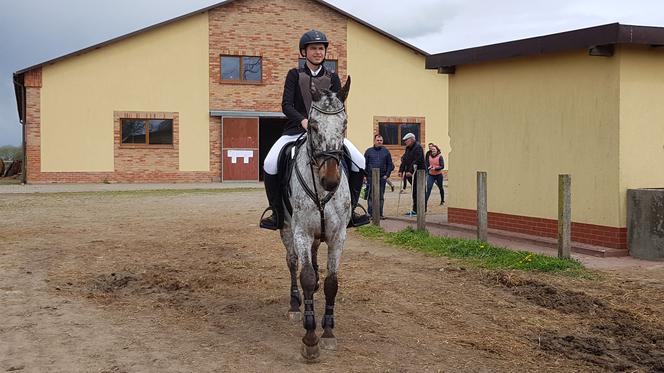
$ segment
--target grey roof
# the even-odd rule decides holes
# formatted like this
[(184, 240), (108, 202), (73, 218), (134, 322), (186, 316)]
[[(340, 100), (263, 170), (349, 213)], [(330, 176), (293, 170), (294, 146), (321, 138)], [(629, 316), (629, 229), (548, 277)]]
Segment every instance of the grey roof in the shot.
[(664, 27), (658, 27), (627, 25), (616, 23), (604, 25), (508, 42), (429, 55), (426, 59), (426, 69), (449, 68), (459, 65), (477, 63), (510, 58), (545, 54), (620, 44), (638, 44), (656, 46), (664, 46)]

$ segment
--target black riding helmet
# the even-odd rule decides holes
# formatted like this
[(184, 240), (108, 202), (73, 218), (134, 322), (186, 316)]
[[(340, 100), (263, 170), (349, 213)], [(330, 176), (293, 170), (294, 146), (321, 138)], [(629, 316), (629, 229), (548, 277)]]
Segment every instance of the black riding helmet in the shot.
[(299, 49), (302, 56), (304, 57), (305, 55), (303, 52), (309, 44), (323, 44), (326, 49), (328, 48), (329, 42), (325, 34), (319, 31), (315, 30), (311, 30), (304, 33), (300, 39), (299, 44)]

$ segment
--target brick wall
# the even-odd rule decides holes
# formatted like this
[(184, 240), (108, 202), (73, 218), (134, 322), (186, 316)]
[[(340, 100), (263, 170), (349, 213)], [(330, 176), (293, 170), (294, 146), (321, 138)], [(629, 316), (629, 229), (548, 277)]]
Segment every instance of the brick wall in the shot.
[[(327, 58), (338, 60), (338, 72), (343, 82), (347, 70), (346, 53), (346, 17), (316, 2), (296, 0), (242, 0), (209, 11), (210, 71), (210, 109), (217, 110), (259, 111), (281, 112), (281, 102), (284, 82), (288, 70), (297, 66), (299, 56), (298, 43), (302, 34), (312, 28), (323, 31), (331, 42), (328, 51)], [(221, 83), (220, 56), (222, 55), (235, 55), (262, 56), (262, 84)]]
[(222, 159), (221, 136), (221, 117), (210, 117), (210, 171), (213, 181), (222, 181)]
[[(424, 117), (396, 117), (374, 116), (373, 121), (373, 133), (374, 135), (379, 133), (379, 123), (383, 122), (396, 123), (420, 123), (420, 135), (418, 140), (423, 149), (424, 153), (428, 151), (426, 139), (426, 121)], [(389, 178), (392, 180), (399, 180), (398, 172), (401, 162), (401, 158), (405, 151), (404, 146), (400, 145), (384, 145), (390, 152), (395, 169)], [(372, 136), (372, 143), (373, 141), (373, 134)]]
[[(557, 238), (557, 220), (488, 212), (488, 219), (489, 228), (543, 237)], [(627, 249), (627, 245), (626, 241), (627, 233), (626, 228), (619, 228), (572, 222), (572, 241), (587, 244), (611, 248), (622, 249)], [(457, 208), (448, 208), (448, 221), (451, 223), (476, 226), (477, 216), (476, 210), (463, 209)]]
[[(260, 111), (281, 112), (281, 99), (284, 81), (287, 71), (297, 65), (299, 54), (297, 47), (299, 39), (304, 32), (312, 28), (325, 32), (331, 42), (328, 52), (328, 58), (337, 60), (339, 76), (345, 79), (347, 69), (346, 34), (346, 17), (314, 1), (288, 0), (242, 0), (209, 11), (209, 32), (210, 110)], [(113, 172), (41, 172), (41, 122), (40, 107), (41, 69), (36, 69), (25, 73), (26, 91), (26, 126), (27, 182), (32, 183), (88, 183), (111, 182), (208, 182), (221, 180), (221, 118), (210, 118), (210, 172), (182, 172), (178, 170), (178, 144), (171, 149), (130, 149), (119, 146), (119, 122), (115, 119), (115, 168)], [(220, 58), (221, 54), (235, 55), (262, 56), (263, 81), (259, 84), (244, 84), (220, 83)]]
[[(220, 172), (179, 172), (179, 117), (177, 113), (114, 112), (114, 140), (115, 144), (114, 161), (114, 172), (41, 172), (41, 118), (40, 105), (41, 83), (41, 70), (26, 72), (26, 174), (28, 183), (90, 183), (113, 182), (202, 182), (219, 181)], [(123, 147), (120, 143), (120, 123), (119, 118), (134, 118), (174, 119), (174, 146), (160, 147)], [(210, 125), (210, 136), (218, 142), (220, 138), (219, 126)], [(211, 148), (210, 158), (215, 157)]]
[[(116, 111), (114, 114), (114, 170), (118, 173), (133, 174), (154, 173), (152, 174), (171, 173), (177, 173), (179, 169), (179, 114), (167, 112), (138, 112)], [(173, 119), (173, 145), (166, 145), (126, 144), (121, 144), (121, 119)]]

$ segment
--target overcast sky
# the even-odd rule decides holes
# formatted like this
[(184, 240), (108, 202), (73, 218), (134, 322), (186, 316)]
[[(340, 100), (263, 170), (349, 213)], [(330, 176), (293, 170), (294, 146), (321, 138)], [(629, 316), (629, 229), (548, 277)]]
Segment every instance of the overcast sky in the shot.
[[(430, 53), (437, 53), (616, 22), (641, 25), (664, 26), (664, 0), (558, 0), (554, 1), (534, 0), (411, 0), (407, 1), (363, 0), (327, 0), (332, 4)], [(13, 72), (168, 19), (221, 2), (218, 0), (0, 0), (0, 145), (8, 144), (17, 145), (21, 143), (21, 129), (17, 113), (12, 80)]]

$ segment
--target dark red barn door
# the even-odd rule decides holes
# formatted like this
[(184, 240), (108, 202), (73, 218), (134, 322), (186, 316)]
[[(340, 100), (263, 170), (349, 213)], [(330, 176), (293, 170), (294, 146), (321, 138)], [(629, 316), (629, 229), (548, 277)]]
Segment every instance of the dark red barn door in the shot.
[(223, 117), (222, 122), (223, 131), (222, 134), (223, 180), (228, 181), (258, 181), (259, 154), (259, 118), (231, 118)]

